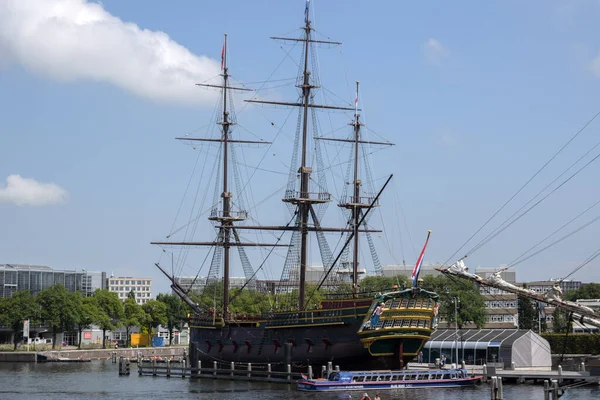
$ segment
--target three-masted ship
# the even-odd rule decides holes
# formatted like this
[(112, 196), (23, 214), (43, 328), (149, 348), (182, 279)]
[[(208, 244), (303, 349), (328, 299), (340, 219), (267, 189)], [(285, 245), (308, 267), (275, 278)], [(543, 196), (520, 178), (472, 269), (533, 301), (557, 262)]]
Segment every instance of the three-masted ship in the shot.
[[(190, 319), (190, 357), (193, 363), (200, 361), (268, 363), (283, 368), (287, 365), (321, 365), (331, 361), (345, 368), (401, 368), (418, 353), (436, 326), (437, 295), (419, 288), (415, 276), (413, 288), (401, 290), (392, 287), (387, 293), (361, 293), (359, 285), (359, 235), (367, 236), (370, 249), (374, 251), (369, 233), (378, 231), (368, 228), (365, 217), (378, 203), (383, 188), (376, 194), (365, 194), (359, 170), (360, 148), (366, 144), (390, 145), (388, 142), (372, 142), (364, 140), (361, 134), (362, 123), (358, 107), (358, 81), (355, 108), (315, 104), (313, 92), (319, 87), (309, 69), (313, 44), (340, 44), (314, 38), (307, 0), (304, 19), (303, 34), (300, 38), (274, 38), (280, 40), (291, 40), (302, 44), (301, 75), (298, 80), (299, 98), (293, 102), (254, 100), (248, 102), (299, 108), (298, 128), (293, 155), (300, 166), (291, 172), (283, 200), (292, 211), (292, 220), (286, 226), (252, 226), (238, 224), (248, 218), (247, 211), (235, 209), (229, 189), (229, 163), (231, 146), (245, 143), (262, 144), (266, 142), (232, 138), (231, 131), (235, 121), (230, 113), (230, 92), (246, 88), (231, 86), (227, 63), (226, 35), (222, 55), (222, 80), (220, 84), (202, 84), (220, 90), (220, 136), (216, 138), (188, 138), (183, 139), (218, 143), (222, 154), (220, 199), (208, 218), (214, 223), (217, 234), (216, 240), (207, 242), (175, 241), (152, 242), (161, 246), (209, 246), (215, 249), (207, 284), (214, 280), (217, 268), (222, 270), (223, 297), (221, 310), (197, 304), (189, 297), (185, 288), (157, 262), (156, 266), (172, 280), (171, 288), (193, 309)], [(241, 230), (266, 230), (292, 232), (280, 286), (275, 289), (287, 294), (297, 293), (296, 304), (286, 309), (259, 315), (233, 315), (230, 311), (230, 251), (233, 246), (239, 250), (247, 281), (244, 290), (256, 289), (256, 279), (244, 250), (247, 246), (275, 247), (283, 244), (242, 242)], [(314, 125), (313, 112), (329, 109), (355, 112), (351, 124), (353, 135), (345, 139), (318, 136), (314, 139), (349, 143), (353, 148), (352, 164), (349, 169), (352, 180), (338, 205), (347, 212), (348, 224), (346, 228), (329, 228), (321, 225), (323, 206), (332, 201), (329, 193), (320, 190), (322, 186), (311, 184), (313, 171), (309, 163), (309, 129)], [(315, 234), (323, 260), (324, 273), (318, 287), (325, 285), (330, 288), (346, 279), (349, 290), (344, 294), (333, 294), (317, 302), (311, 301), (315, 288), (307, 287), (307, 270), (309, 259), (309, 234)], [(329, 232), (346, 235), (345, 245), (336, 258), (331, 252), (323, 234)], [(425, 247), (415, 269), (417, 274)]]

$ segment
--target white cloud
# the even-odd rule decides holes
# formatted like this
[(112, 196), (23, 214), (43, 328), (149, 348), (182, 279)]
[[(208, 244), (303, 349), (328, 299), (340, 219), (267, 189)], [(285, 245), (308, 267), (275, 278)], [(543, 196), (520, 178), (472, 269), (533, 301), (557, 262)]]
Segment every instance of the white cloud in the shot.
[(101, 4), (91, 3), (85, 0), (0, 0), (0, 58), (12, 60), (41, 75), (64, 81), (86, 80), (107, 82), (127, 90), (139, 96), (161, 101), (172, 101), (191, 104), (201, 102), (213, 103), (216, 93), (211, 91), (201, 91), (193, 83), (202, 82), (220, 73), (220, 63), (205, 56), (197, 56), (162, 32), (142, 29), (135, 24), (124, 22), (105, 11)]
[(429, 38), (423, 45), (423, 52), (425, 57), (427, 61), (433, 64), (438, 65), (447, 57), (449, 56), (449, 50), (443, 46), (441, 42), (433, 38)]
[(65, 203), (68, 198), (68, 193), (61, 187), (53, 183), (40, 183), (33, 179), (23, 178), (19, 175), (9, 175), (7, 178), (7, 185), (4, 187), (0, 186), (0, 203), (13, 203), (22, 206), (39, 206)]

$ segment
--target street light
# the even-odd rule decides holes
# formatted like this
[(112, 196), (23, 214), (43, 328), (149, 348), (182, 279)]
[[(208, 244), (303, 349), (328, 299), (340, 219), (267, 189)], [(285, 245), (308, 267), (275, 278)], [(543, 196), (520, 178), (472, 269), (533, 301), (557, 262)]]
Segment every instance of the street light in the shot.
[(458, 321), (457, 317), (458, 313), (458, 304), (460, 301), (459, 297), (454, 297), (455, 313), (455, 332), (456, 352), (456, 365), (458, 368), (459, 360), (458, 339)]

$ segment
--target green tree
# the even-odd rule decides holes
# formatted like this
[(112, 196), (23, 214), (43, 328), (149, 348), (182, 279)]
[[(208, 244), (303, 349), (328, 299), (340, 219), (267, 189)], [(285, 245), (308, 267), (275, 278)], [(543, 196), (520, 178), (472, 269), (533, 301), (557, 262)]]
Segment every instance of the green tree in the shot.
[[(533, 329), (537, 326), (538, 318), (537, 314), (537, 309), (534, 301), (528, 298), (519, 296), (518, 299), (518, 321), (519, 329)], [(527, 288), (526, 283), (522, 287)]]
[(184, 304), (178, 296), (171, 294), (162, 294), (162, 293), (157, 296), (156, 300), (165, 304), (166, 308), (166, 314), (167, 320), (166, 325), (169, 332), (169, 345), (172, 344), (173, 333), (174, 329), (181, 330), (187, 317), (187, 313)]
[(52, 349), (56, 348), (56, 338), (58, 333), (68, 331), (74, 329), (78, 318), (78, 311), (81, 307), (80, 298), (73, 293), (68, 292), (64, 286), (59, 284), (55, 284), (47, 289), (40, 291), (37, 297), (37, 301), (40, 307), (40, 315), (42, 322), (44, 322), (52, 332)]
[(79, 293), (75, 294), (80, 298), (80, 307), (77, 314), (77, 320), (76, 324), (79, 338), (78, 349), (81, 349), (82, 337), (82, 332), (84, 329), (88, 329), (94, 324), (100, 321), (102, 312), (99, 307), (97, 301), (96, 297), (85, 297)]
[(566, 333), (570, 328), (569, 314), (566, 310), (556, 307), (553, 314), (553, 329), (552, 329), (554, 333)]
[(11, 297), (5, 298), (0, 298), (0, 323), (7, 325), (12, 329), (14, 349), (15, 351), (20, 338), (18, 334), (23, 328), (23, 324), (25, 319), (35, 320), (39, 313), (39, 307), (34, 296), (28, 291), (16, 291)]
[(150, 300), (143, 304), (142, 308), (145, 313), (145, 317), (142, 325), (146, 328), (148, 333), (152, 334), (154, 328), (156, 328), (160, 325), (166, 325), (167, 321), (167, 314), (166, 316), (167, 308), (164, 303), (154, 300)]
[(124, 315), (124, 311), (123, 302), (118, 297), (117, 293), (104, 289), (103, 290), (97, 289), (94, 294), (96, 300), (100, 310), (98, 321), (99, 326), (103, 332), (103, 348), (106, 349), (106, 331), (109, 330), (111, 331), (120, 325)]
[(131, 289), (127, 295), (127, 298), (132, 299), (134, 299), (135, 301), (136, 295), (135, 297), (135, 292), (132, 290)]
[(127, 346), (131, 345), (130, 344), (130, 331), (132, 327), (141, 326), (145, 320), (146, 316), (142, 308), (136, 301), (134, 298), (128, 297), (124, 303), (124, 314), (123, 325), (126, 329)]
[(575, 301), (579, 299), (600, 299), (600, 283), (589, 283), (585, 284), (576, 290), (568, 291), (565, 295), (565, 300)]
[[(439, 295), (440, 306), (439, 315), (450, 323), (456, 323), (460, 329), (466, 325), (472, 323), (481, 328), (485, 325), (487, 318), (486, 308), (484, 298), (480, 293), (478, 286), (471, 282), (447, 277), (442, 275), (435, 276), (429, 275), (424, 277), (423, 282), (421, 286), (425, 289), (435, 292)], [(458, 298), (458, 307), (456, 307), (457, 314), (455, 317), (455, 298)]]

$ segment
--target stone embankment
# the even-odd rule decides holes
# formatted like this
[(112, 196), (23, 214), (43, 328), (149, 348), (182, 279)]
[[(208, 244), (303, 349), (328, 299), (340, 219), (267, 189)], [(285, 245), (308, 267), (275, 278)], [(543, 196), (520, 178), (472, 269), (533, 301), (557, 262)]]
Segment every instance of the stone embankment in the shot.
[(29, 352), (0, 352), (0, 361), (11, 362), (35, 362), (37, 353), (37, 361), (41, 362), (54, 359), (81, 359), (102, 360), (111, 359), (113, 352), (116, 352), (116, 358), (121, 357), (136, 358), (140, 352), (144, 358), (150, 357), (182, 357), (187, 350), (187, 346), (172, 346), (168, 347), (154, 347), (98, 349), (88, 349), (84, 350), (68, 349), (53, 351)]

